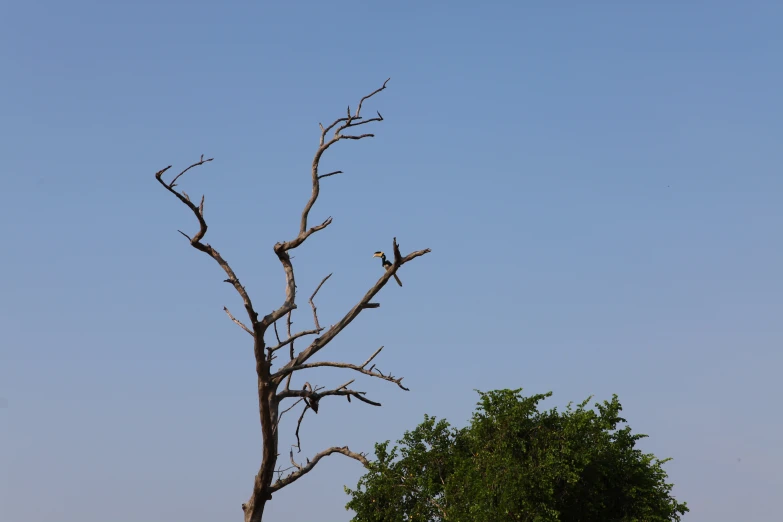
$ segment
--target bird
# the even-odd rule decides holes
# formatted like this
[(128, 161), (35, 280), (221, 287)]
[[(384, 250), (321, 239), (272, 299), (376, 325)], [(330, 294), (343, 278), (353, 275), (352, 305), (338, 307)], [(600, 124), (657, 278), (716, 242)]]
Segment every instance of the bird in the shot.
[[(320, 398), (316, 395), (305, 395), (303, 397), (306, 404), (308, 406), (317, 414), (318, 412), (319, 402)], [(311, 386), (309, 382), (306, 382), (303, 387), (303, 391), (306, 391), (312, 393), (313, 391)]]
[[(382, 266), (387, 270), (388, 270), (392, 267), (392, 263), (387, 259), (385, 254), (381, 250), (374, 253), (373, 257), (380, 257), (382, 262)], [(392, 274), (394, 278), (400, 287), (403, 286), (401, 281), (396, 274)]]

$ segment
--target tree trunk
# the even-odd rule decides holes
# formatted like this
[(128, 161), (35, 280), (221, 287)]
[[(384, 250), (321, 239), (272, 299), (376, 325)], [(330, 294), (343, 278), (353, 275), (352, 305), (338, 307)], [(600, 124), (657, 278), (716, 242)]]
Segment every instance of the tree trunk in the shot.
[(272, 498), (270, 487), (274, 478), (274, 472), (278, 456), (278, 431), (277, 427), (278, 413), (278, 402), (276, 396), (276, 386), (269, 383), (268, 378), (264, 378), (262, 369), (262, 377), (258, 380), (259, 411), (261, 419), (263, 444), (262, 457), (262, 463), (259, 471), (255, 478), (253, 490), (250, 500), (242, 506), (245, 514), (244, 522), (262, 522), (265, 505)]
[[(381, 304), (370, 302), (392, 276), (402, 286), (396, 272), (401, 266), (431, 251), (424, 249), (402, 256), (395, 236), (392, 243), (394, 258), (393, 263), (381, 252), (385, 273), (339, 321), (328, 328), (320, 326), (314, 300), (318, 291), (331, 274), (324, 278), (310, 297), (315, 329), (291, 332), (291, 312), (296, 309), (296, 286), (290, 252), (303, 244), (308, 237), (332, 224), (331, 216), (316, 226), (307, 220), (320, 192), (320, 180), (343, 172), (319, 173), (321, 157), (329, 148), (342, 140), (358, 140), (374, 137), (373, 133), (355, 134), (341, 134), (346, 130), (370, 123), (384, 121), (382, 116), (366, 118), (360, 114), (365, 101), (386, 89), (388, 78), (380, 88), (361, 98), (354, 114), (348, 108), (347, 115), (337, 119), (329, 125), (320, 127), (319, 145), (312, 162), (311, 173), (312, 188), (311, 195), (302, 212), (298, 235), (292, 239), (274, 244), (274, 251), (282, 265), (286, 277), (285, 299), (279, 307), (263, 317), (259, 316), (246, 290), (229, 264), (214, 247), (203, 241), (208, 228), (204, 215), (204, 196), (198, 204), (183, 191), (175, 189), (178, 180), (191, 169), (212, 161), (204, 158), (184, 169), (170, 181), (164, 181), (162, 176), (171, 166), (156, 172), (155, 179), (169, 192), (190, 209), (198, 223), (199, 229), (192, 237), (180, 231), (196, 249), (208, 255), (218, 263), (227, 277), (224, 281), (231, 284), (242, 299), (251, 324), (245, 325), (224, 306), (224, 310), (232, 321), (254, 338), (259, 413), (262, 433), (262, 461), (254, 482), (250, 499), (242, 506), (245, 522), (261, 522), (265, 506), (275, 492), (292, 483), (310, 471), (324, 457), (337, 453), (359, 461), (365, 466), (369, 464), (364, 454), (352, 452), (347, 446), (327, 448), (307, 459), (305, 464), (297, 464), (291, 454), (292, 471), (283, 477), (282, 470), (276, 471), (279, 454), (279, 402), (285, 399), (304, 399), (305, 405), (297, 425), (297, 443), (299, 443), (299, 427), (308, 408), (317, 413), (318, 400), (327, 396), (342, 396), (376, 406), (382, 405), (367, 398), (364, 392), (346, 388), (352, 381), (332, 390), (308, 386), (300, 390), (289, 390), (290, 379), (295, 371), (322, 366), (348, 369), (388, 381), (407, 391), (400, 378), (381, 373), (375, 365), (365, 368), (384, 347), (380, 348), (362, 365), (331, 361), (307, 362), (347, 327), (366, 308), (377, 308)], [(276, 351), (287, 346), (290, 350), (290, 359), (273, 373), (271, 367)], [(294, 340), (307, 335), (319, 335), (295, 356)], [(282, 340), (278, 337), (277, 322), (287, 316), (288, 339)], [(278, 345), (267, 347), (264, 340), (265, 332), (273, 326)], [(278, 393), (278, 387), (285, 381), (285, 388)]]
[(266, 499), (259, 498), (259, 503), (255, 503), (251, 506), (252, 501), (244, 505), (245, 515), (244, 522), (262, 522), (263, 513), (266, 502)]

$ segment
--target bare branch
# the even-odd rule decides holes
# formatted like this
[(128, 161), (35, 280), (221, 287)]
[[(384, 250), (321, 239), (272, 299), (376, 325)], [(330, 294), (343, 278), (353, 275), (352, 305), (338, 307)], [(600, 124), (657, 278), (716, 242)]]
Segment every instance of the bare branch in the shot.
[(245, 289), (240, 283), (236, 275), (230, 266), (222, 257), (217, 250), (208, 244), (202, 243), (208, 227), (203, 215), (203, 196), (200, 205), (196, 206), (184, 192), (180, 192), (174, 189), (177, 180), (192, 168), (211, 162), (214, 158), (204, 159), (203, 154), (200, 160), (181, 171), (169, 184), (162, 180), (162, 176), (170, 167), (166, 167), (155, 174), (156, 178), (163, 187), (174, 195), (193, 212), (199, 223), (199, 230), (192, 238), (180, 230), (179, 232), (188, 239), (193, 247), (209, 255), (220, 265), (228, 277), (227, 281), (232, 284), (242, 299), (254, 330), (258, 321), (258, 315), (254, 309), (250, 298)]
[(338, 124), (350, 121), (352, 119), (349, 117), (343, 117), (336, 120), (327, 127), (325, 129), (320, 123), (321, 130), (320, 145), (323, 146), (325, 145), (325, 137), (328, 132)]
[(324, 278), (317, 287), (311, 296), (309, 300), (311, 306), (313, 311), (314, 323), (319, 333), (322, 329), (320, 326), (317, 315), (317, 309), (315, 305), (313, 300), (318, 292), (326, 281), (332, 276), (332, 272)]
[(233, 316), (227, 307), (224, 306), (223, 310), (224, 310), (230, 319), (236, 324), (241, 327), (241, 328), (252, 336), (255, 337), (254, 333), (245, 325), (240, 321)]
[(298, 453), (301, 453), (301, 444), (300, 437), (299, 433), (302, 421), (306, 413), (309, 408), (309, 405), (306, 405), (301, 414), (298, 420), (296, 429), (295, 434), (297, 442), (295, 446), (298, 450)]
[(304, 400), (304, 398), (300, 398), (299, 400), (295, 401), (292, 405), (281, 412), (278, 417), (277, 423), (279, 424), (281, 422), (283, 415), (292, 409), (298, 404)]
[[(293, 472), (284, 478), (278, 479), (270, 488), (270, 493), (277, 491), (299, 479), (313, 469), (318, 462), (324, 457), (328, 456), (335, 453), (339, 453), (356, 460), (362, 463), (365, 467), (369, 467), (369, 462), (363, 454), (350, 451), (348, 446), (342, 447), (332, 447), (322, 451), (315, 455), (306, 465), (302, 466), (295, 464), (297, 471)], [(293, 453), (291, 450), (291, 459), (293, 463)]]
[[(320, 174), (320, 161), (330, 147), (342, 140), (359, 140), (375, 137), (370, 128), (357, 128), (385, 120), (378, 110), (375, 116), (366, 117), (361, 114), (365, 102), (386, 88), (388, 78), (380, 88), (361, 98), (353, 115), (349, 105), (344, 116), (325, 126), (320, 124), (319, 143), (311, 164), (311, 193), (302, 209), (297, 234), (274, 245), (274, 251), (283, 268), (285, 276), (285, 296), (280, 305), (261, 318), (256, 312), (247, 292), (230, 266), (214, 248), (204, 241), (208, 228), (204, 216), (205, 197), (192, 197), (177, 185), (188, 171), (213, 160), (203, 158), (175, 175), (170, 182), (165, 182), (162, 176), (172, 168), (167, 167), (154, 174), (159, 183), (191, 210), (198, 223), (198, 230), (190, 235), (179, 231), (193, 247), (209, 255), (219, 264), (226, 274), (225, 282), (232, 285), (243, 300), (250, 322), (244, 323), (238, 319), (224, 306), (224, 311), (232, 321), (253, 337), (262, 438), (262, 459), (249, 501), (242, 505), (246, 520), (259, 520), (266, 504), (274, 492), (297, 480), (312, 469), (324, 457), (338, 452), (369, 466), (365, 454), (351, 452), (347, 447), (331, 447), (300, 464), (294, 459), (293, 444), (289, 452), (291, 466), (279, 466), (279, 426), (284, 415), (301, 402), (305, 403), (298, 419), (295, 432), (297, 450), (301, 453), (300, 429), (308, 409), (318, 413), (320, 400), (326, 397), (345, 397), (350, 403), (354, 398), (374, 406), (382, 405), (366, 397), (366, 392), (350, 389), (354, 379), (328, 391), (306, 382), (301, 389), (291, 389), (292, 375), (299, 370), (321, 367), (344, 368), (397, 384), (403, 391), (402, 379), (380, 371), (373, 362), (384, 347), (379, 348), (361, 365), (337, 362), (307, 362), (325, 347), (365, 309), (379, 307), (380, 303), (371, 301), (392, 277), (399, 281), (396, 273), (405, 264), (431, 251), (427, 248), (402, 256), (395, 238), (393, 242), (394, 255), (390, 265), (384, 254), (382, 275), (353, 307), (336, 323), (327, 328), (320, 325), (315, 297), (332, 273), (323, 278), (309, 299), (315, 328), (292, 332), (292, 313), (297, 307), (297, 289), (291, 251), (299, 247), (312, 235), (328, 227), (333, 222), (330, 216), (318, 224), (310, 216), (320, 194), (320, 180), (343, 173), (339, 170)], [(272, 374), (272, 361), (278, 357), (275, 352), (288, 346), (290, 358), (276, 373)], [(308, 335), (313, 335), (305, 349), (296, 354), (295, 341)], [(269, 326), (273, 326), (277, 345), (266, 345), (265, 335)], [(277, 322), (286, 317), (287, 338), (281, 339)], [(293, 405), (280, 411), (281, 400), (292, 398)]]
[[(387, 79), (380, 88), (374, 91), (361, 99), (357, 108), (355, 115), (355, 117), (359, 117), (364, 101), (370, 98), (385, 89), (388, 82), (391, 78), (387, 78)], [(378, 114), (379, 118), (382, 119), (379, 112)]]
[(302, 470), (302, 466), (301, 466), (294, 461), (293, 456), (293, 451), (291, 448), (290, 453), (290, 461), (294, 467), (295, 467), (300, 471)]
[(318, 329), (307, 330), (299, 332), (293, 335), (287, 339), (272, 347), (267, 348), (269, 351), (273, 352), (288, 345), (293, 343), (297, 339), (304, 336), (317, 334), (321, 332), (324, 328), (316, 328)]
[[(382, 86), (360, 100), (356, 113), (352, 117), (349, 110), (346, 117), (338, 119), (326, 128), (321, 125), (321, 135), (319, 139), (319, 146), (313, 158), (311, 169), (312, 189), (311, 194), (301, 214), (299, 233), (294, 239), (276, 244), (274, 250), (283, 267), (286, 278), (286, 296), (282, 305), (270, 314), (264, 317), (261, 324), (262, 331), (296, 307), (295, 299), (296, 287), (294, 273), (290, 258), (289, 251), (298, 247), (312, 234), (327, 227), (332, 221), (331, 216), (319, 225), (308, 228), (308, 217), (320, 193), (320, 177), (319, 170), (321, 157), (333, 144), (343, 139), (357, 140), (374, 136), (370, 133), (357, 136), (341, 135), (342, 131), (351, 127), (382, 120), (379, 112), (377, 118), (362, 120), (360, 113), (362, 105), (365, 101), (386, 88), (388, 78)], [(334, 137), (326, 142), (325, 134), (335, 127)], [(338, 173), (333, 172), (322, 176), (326, 177)]]
[(291, 332), (291, 311), (287, 315), (287, 328), (289, 337), (285, 341), (281, 341), (277, 332), (276, 321), (274, 324), (275, 333), (277, 337), (278, 344), (268, 349), (271, 353), (290, 344), (291, 346), (291, 358), (293, 359), (293, 353), (294, 351), (293, 342), (297, 339), (306, 335), (314, 335), (319, 333), (324, 330), (319, 323), (317, 315), (317, 309), (313, 301), (318, 292), (326, 281), (333, 275), (331, 273), (323, 278), (323, 279), (310, 297), (309, 301), (312, 308), (314, 321), (316, 328), (309, 330), (305, 330), (292, 335)]
[[(334, 389), (337, 390), (337, 391), (347, 389), (347, 387), (355, 382), (355, 379), (351, 379), (342, 385)], [(366, 393), (364, 392), (359, 392), (362, 393)]]
[(382, 346), (372, 354), (361, 366), (361, 368), (365, 368), (382, 350), (385, 346)]
[(302, 365), (331, 341), (366, 308), (372, 299), (396, 273), (400, 267), (416, 258), (429, 253), (430, 249), (415, 251), (405, 256), (401, 254), (395, 237), (393, 243), (394, 260), (378, 281), (368, 290), (358, 303), (351, 308), (340, 321), (333, 325), (322, 335), (316, 339), (294, 359), (281, 368), (276, 374), (276, 382), (283, 378), (289, 368)]
[(381, 403), (376, 402), (366, 398), (366, 392), (358, 391), (345, 388), (346, 384), (335, 389), (321, 392), (317, 392), (308, 390), (284, 390), (277, 394), (277, 399), (282, 400), (286, 398), (297, 397), (303, 397), (312, 404), (318, 402), (322, 398), (328, 396), (349, 396), (371, 405), (376, 406), (381, 406)]
[(326, 174), (318, 175), (318, 179), (321, 179), (335, 175), (342, 174), (343, 172), (339, 170), (337, 171), (331, 172)]
[(294, 358), (294, 339), (291, 333), (291, 327), (292, 323), (291, 320), (292, 314), (292, 310), (290, 310), (287, 315), (287, 333), (290, 340), (291, 338), (290, 347), (290, 359)]
[[(339, 139), (343, 139), (358, 140), (370, 137), (374, 137), (374, 134), (363, 134), (361, 135), (341, 135), (340, 134)], [(365, 122), (361, 122), (364, 123), (368, 123), (369, 121)]]
[(295, 468), (294, 466), (291, 466), (287, 468), (280, 468), (274, 471), (274, 473), (279, 474), (285, 473), (285, 472)]
[[(205, 163), (213, 161), (214, 158), (210, 158), (205, 161), (202, 154), (200, 160), (200, 161), (193, 164), (188, 167), (182, 171), (176, 176), (173, 179), (168, 185), (171, 189), (175, 186), (175, 182), (183, 175), (192, 168), (199, 166)], [(157, 174), (156, 177), (160, 177)]]
[(410, 390), (401, 384), (404, 377), (396, 378), (390, 374), (384, 374), (373, 365), (370, 369), (365, 368), (380, 352), (384, 348), (381, 346), (370, 358), (361, 365), (339, 362), (323, 361), (312, 363), (293, 366), (287, 366), (281, 369), (272, 376), (273, 379), (279, 379), (296, 371), (312, 368), (325, 367), (331, 367), (349, 369), (356, 371), (369, 376), (379, 378), (396, 384), (405, 391)]
[(156, 179), (160, 179), (163, 173), (164, 173), (169, 170), (172, 166), (173, 165), (170, 165), (158, 171), (155, 175)]
[(277, 328), (277, 322), (275, 322), (274, 324), (273, 322), (274, 332), (278, 343), (282, 342), (281, 341)]

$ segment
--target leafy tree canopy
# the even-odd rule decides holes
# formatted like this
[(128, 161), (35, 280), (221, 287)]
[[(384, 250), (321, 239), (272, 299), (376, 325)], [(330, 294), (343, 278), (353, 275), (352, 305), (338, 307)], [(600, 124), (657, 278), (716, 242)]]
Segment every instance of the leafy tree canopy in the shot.
[(345, 488), (351, 499), (345, 507), (357, 513), (351, 522), (469, 522), (518, 521), (541, 522), (569, 521), (590, 522), (646, 522), (679, 521), (688, 508), (671, 496), (672, 487), (662, 466), (668, 459), (661, 460), (636, 448), (636, 442), (646, 435), (634, 434), (619, 415), (622, 409), (616, 395), (591, 409), (586, 408), (591, 397), (573, 408), (571, 403), (563, 410), (539, 411), (539, 403), (552, 393), (523, 397), (521, 389), (479, 392), (480, 400), (469, 426), (457, 430), (446, 421), (425, 415), (425, 420), (390, 449), (388, 441), (375, 445), (375, 459), (354, 490)]

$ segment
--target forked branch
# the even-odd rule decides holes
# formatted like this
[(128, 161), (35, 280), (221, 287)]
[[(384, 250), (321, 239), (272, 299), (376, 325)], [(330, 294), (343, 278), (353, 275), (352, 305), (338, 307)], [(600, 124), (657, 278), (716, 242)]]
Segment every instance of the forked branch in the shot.
[(311, 344), (277, 372), (274, 381), (279, 382), (286, 374), (291, 372), (291, 368), (302, 365), (331, 341), (364, 310), (373, 306), (368, 306), (373, 298), (397, 272), (400, 267), (416, 258), (429, 253), (430, 249), (415, 251), (405, 256), (400, 253), (399, 246), (395, 237), (393, 243), (394, 260), (390, 266), (379, 279), (351, 309), (344, 315), (342, 319), (325, 331), (323, 335), (313, 340)]
[(234, 287), (242, 299), (254, 331), (258, 322), (258, 316), (253, 307), (251, 299), (227, 261), (222, 258), (218, 251), (208, 244), (202, 242), (208, 228), (204, 215), (204, 196), (198, 206), (193, 203), (187, 193), (175, 190), (177, 180), (191, 169), (213, 161), (213, 157), (205, 160), (203, 154), (199, 161), (189, 166), (176, 175), (171, 182), (167, 183), (162, 178), (163, 174), (171, 168), (171, 165), (155, 173), (155, 178), (163, 187), (174, 195), (193, 212), (199, 224), (199, 230), (192, 238), (180, 230), (179, 232), (188, 239), (193, 247), (209, 255), (218, 263), (227, 275), (226, 281)]
[(325, 277), (324, 277), (311, 296), (309, 300), (312, 310), (315, 329), (305, 330), (292, 335), (291, 333), (290, 311), (288, 315), (288, 334), (289, 336), (285, 341), (281, 341), (277, 332), (276, 322), (274, 328), (278, 343), (278, 344), (267, 349), (271, 352), (273, 352), (290, 344), (293, 348), (293, 342), (297, 339), (304, 336), (317, 334), (324, 330), (324, 328), (320, 326), (317, 314), (317, 308), (314, 302), (315, 297), (325, 282), (333, 275), (331, 273)]
[[(324, 153), (334, 144), (343, 139), (359, 140), (364, 138), (373, 137), (373, 134), (351, 135), (340, 134), (345, 130), (353, 127), (383, 120), (379, 112), (377, 117), (365, 119), (361, 115), (361, 110), (365, 101), (386, 88), (388, 78), (382, 86), (360, 100), (356, 112), (352, 115), (349, 109), (346, 117), (337, 119), (325, 129), (321, 124), (321, 134), (319, 140), (319, 146), (314, 156), (311, 168), (311, 177), (312, 185), (311, 194), (301, 214), (299, 232), (296, 237), (288, 241), (280, 242), (275, 245), (274, 250), (283, 267), (286, 278), (286, 296), (282, 306), (263, 318), (261, 329), (265, 331), (269, 326), (289, 312), (296, 308), (295, 296), (296, 288), (294, 273), (290, 258), (289, 252), (302, 244), (310, 235), (327, 227), (332, 221), (331, 216), (317, 226), (308, 226), (309, 214), (318, 198), (320, 191), (320, 180), (342, 172), (340, 171), (331, 172), (323, 175), (319, 175), (320, 161)], [(326, 133), (335, 127), (334, 136), (326, 141)]]

